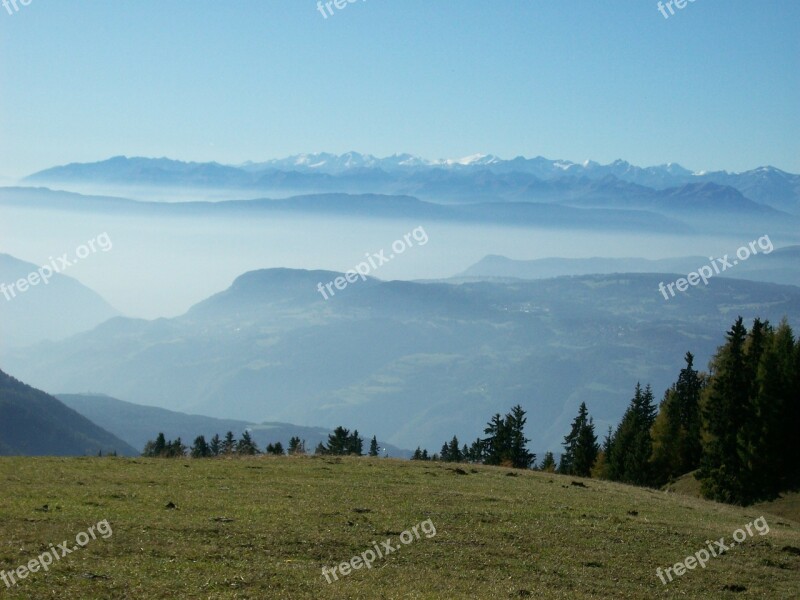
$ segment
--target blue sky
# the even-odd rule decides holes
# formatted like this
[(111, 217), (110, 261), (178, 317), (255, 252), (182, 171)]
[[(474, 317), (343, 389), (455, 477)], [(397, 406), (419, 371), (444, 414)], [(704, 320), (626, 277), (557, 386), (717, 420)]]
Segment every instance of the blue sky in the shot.
[(236, 163), (315, 151), (343, 152), (353, 150), (382, 156), (404, 151), (430, 158), (457, 157), (484, 151), (508, 158), (519, 155), (609, 162), (620, 157), (642, 165), (678, 162), (691, 169), (743, 170), (766, 164), (800, 173), (800, 4), (794, 0), (697, 0), (665, 20), (652, 0), (585, 1), (359, 0), (325, 19), (316, 9), (316, 0), (106, 0), (33, 0), (12, 14), (0, 8), (0, 178), (14, 178), (55, 164), (98, 160), (121, 154)]

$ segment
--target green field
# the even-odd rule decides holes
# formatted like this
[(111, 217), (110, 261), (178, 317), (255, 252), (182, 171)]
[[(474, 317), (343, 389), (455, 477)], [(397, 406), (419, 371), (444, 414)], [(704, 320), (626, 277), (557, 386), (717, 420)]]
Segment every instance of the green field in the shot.
[[(0, 581), (0, 598), (118, 599), (123, 598), (439, 598), (799, 598), (800, 586), (800, 523), (754, 509), (725, 506), (685, 496), (586, 479), (481, 466), (359, 458), (311, 457), (261, 457), (250, 459), (189, 460), (98, 458), (2, 458), (0, 466), (0, 570), (11, 571), (66, 540), (73, 546), (77, 534), (106, 519), (114, 532), (106, 539), (100, 537), (9, 588)], [(655, 568), (665, 568), (706, 547), (706, 541), (726, 538), (764, 514), (771, 530), (764, 536), (755, 533), (735, 548), (663, 586)], [(321, 572), (388, 540), (400, 549), (329, 584)], [(399, 534), (431, 518), (437, 533), (400, 545)]]

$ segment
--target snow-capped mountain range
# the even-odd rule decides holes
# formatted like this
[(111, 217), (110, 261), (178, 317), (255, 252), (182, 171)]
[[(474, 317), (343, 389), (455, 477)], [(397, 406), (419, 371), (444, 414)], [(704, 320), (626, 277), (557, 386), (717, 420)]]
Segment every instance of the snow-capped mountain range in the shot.
[(605, 165), (589, 160), (580, 163), (543, 157), (503, 159), (491, 154), (475, 154), (461, 158), (431, 160), (408, 154), (397, 154), (382, 158), (352, 151), (340, 155), (321, 152), (235, 165), (175, 161), (167, 158), (116, 157), (93, 163), (77, 163), (50, 168), (23, 179), (25, 185), (62, 185), (69, 190), (69, 184), (153, 185), (234, 189), (283, 190), (304, 193), (330, 192), (404, 194), (435, 201), (452, 202), (494, 201), (498, 200), (543, 202), (603, 199), (619, 201), (638, 199), (666, 190), (693, 187), (707, 195), (711, 191), (730, 196), (719, 187), (732, 188), (748, 199), (786, 212), (800, 215), (800, 177), (768, 165), (740, 173), (721, 171), (691, 171), (676, 163), (641, 168), (621, 159)]

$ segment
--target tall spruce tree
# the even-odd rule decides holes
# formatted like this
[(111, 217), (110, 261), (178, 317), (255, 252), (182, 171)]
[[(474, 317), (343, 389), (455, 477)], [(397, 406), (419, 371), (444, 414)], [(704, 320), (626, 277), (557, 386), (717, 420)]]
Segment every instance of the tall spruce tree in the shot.
[(220, 455), (222, 449), (222, 445), (221, 440), (218, 434), (214, 434), (209, 445), (210, 454), (215, 457)]
[(372, 441), (371, 439), (368, 455), (372, 457), (377, 457), (379, 454), (379, 450), (376, 436), (373, 436)]
[(481, 443), (483, 450), (485, 464), (490, 465), (500, 465), (506, 458), (509, 445), (509, 433), (506, 426), (506, 423), (498, 412), (491, 419), (484, 430), (484, 433), (488, 435)]
[(451, 462), (461, 462), (463, 458), (457, 437), (454, 435), (452, 439), (447, 446), (448, 460)]
[(288, 454), (292, 455), (305, 454), (305, 443), (297, 436), (291, 436), (288, 447)]
[(342, 426), (338, 426), (328, 437), (327, 445), (325, 448), (325, 453), (333, 455), (345, 455), (349, 453), (352, 441), (350, 431)]
[(652, 441), (650, 431), (655, 420), (656, 406), (655, 408), (652, 391), (649, 384), (642, 390), (641, 385), (637, 382), (634, 395), (614, 435), (611, 445), (611, 451), (608, 459), (609, 475), (611, 479), (636, 485), (651, 485), (653, 479), (650, 461), (652, 450)]
[[(766, 329), (751, 398), (748, 422), (744, 426), (743, 435), (745, 455), (744, 465), (746, 475), (744, 481), (746, 501), (775, 498), (782, 489), (787, 489), (789, 482), (788, 473), (790, 469), (786, 457), (789, 446), (785, 446), (787, 417), (794, 380), (793, 350), (794, 346), (793, 334), (787, 322), (783, 321), (776, 330)], [(794, 423), (795, 435), (798, 423)]]
[(439, 459), (443, 462), (450, 462), (451, 460), (449, 452), (449, 443), (445, 442), (440, 450)]
[(697, 476), (701, 483), (701, 489), (704, 496), (717, 501), (740, 504), (747, 501), (744, 478), (746, 474), (742, 460), (739, 432), (748, 416), (750, 385), (745, 347), (747, 331), (740, 316), (726, 335), (726, 343), (719, 348), (711, 364), (711, 377), (702, 402), (703, 426), (703, 453), (700, 470)]
[(528, 451), (527, 445), (530, 440), (524, 436), (524, 428), (527, 420), (526, 413), (520, 405), (515, 405), (506, 416), (506, 425), (509, 437), (509, 451), (512, 468), (529, 469), (535, 463), (536, 455)]
[(254, 455), (260, 453), (256, 444), (253, 440), (248, 430), (245, 430), (242, 435), (236, 446), (236, 452), (240, 455)]
[(578, 414), (573, 421), (570, 433), (564, 439), (563, 445), (565, 450), (562, 455), (559, 467), (559, 472), (576, 476), (587, 477), (591, 476), (591, 470), (597, 458), (599, 448), (595, 434), (593, 420), (589, 416), (585, 402), (582, 402), (579, 408)]
[(791, 489), (796, 486), (800, 486), (800, 442), (797, 435), (797, 427), (800, 422), (800, 335), (799, 333), (794, 347), (793, 390), (787, 403), (786, 419), (784, 423), (784, 432), (782, 437), (786, 454), (786, 460), (787, 488)]
[(358, 430), (354, 430), (352, 434), (349, 437), (347, 443), (347, 454), (350, 454), (358, 456), (363, 456), (363, 439), (358, 435)]
[(226, 455), (230, 455), (234, 453), (236, 448), (236, 441), (234, 435), (232, 431), (228, 431), (224, 439), (222, 447), (222, 452)]
[(201, 436), (196, 437), (193, 444), (191, 449), (190, 454), (193, 458), (204, 458), (212, 455), (209, 447), (203, 435), (199, 435)]
[(702, 450), (701, 438), (702, 422), (700, 407), (700, 399), (705, 383), (704, 377), (693, 368), (694, 356), (688, 351), (685, 357), (686, 365), (680, 372), (677, 380), (665, 393), (652, 429), (653, 449), (651, 460), (653, 467), (653, 484), (659, 485), (699, 467)]
[(612, 426), (609, 426), (607, 433), (600, 447), (597, 458), (591, 472), (591, 477), (599, 479), (609, 479), (609, 473), (608, 458), (611, 453), (613, 434)]
[(525, 411), (517, 404), (504, 418), (498, 413), (493, 416), (484, 431), (489, 436), (479, 442), (485, 465), (501, 465), (519, 468), (530, 468), (535, 461), (535, 455), (527, 450), (528, 439), (524, 436), (524, 427), (526, 423)]

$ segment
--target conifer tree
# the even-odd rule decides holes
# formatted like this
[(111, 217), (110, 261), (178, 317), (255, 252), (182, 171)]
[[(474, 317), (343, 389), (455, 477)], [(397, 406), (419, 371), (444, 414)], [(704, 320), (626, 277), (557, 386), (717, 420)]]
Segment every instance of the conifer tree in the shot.
[(792, 429), (796, 437), (797, 423), (787, 425), (794, 382), (793, 352), (794, 348), (793, 334), (785, 319), (776, 330), (766, 329), (756, 375), (748, 418), (742, 433), (745, 449), (745, 473), (744, 482), (746, 502), (774, 498), (782, 489), (788, 489), (790, 465), (786, 459), (790, 445), (786, 445), (786, 434)]
[(370, 442), (370, 446), (368, 454), (372, 457), (376, 457), (380, 454), (379, 453), (378, 443), (375, 435)]
[(509, 436), (505, 422), (498, 412), (492, 418), (483, 432), (489, 436), (482, 441), (485, 465), (500, 465), (506, 456), (509, 445)]
[(613, 431), (611, 426), (609, 426), (608, 430), (598, 453), (598, 457), (592, 470), (591, 476), (594, 478), (603, 479), (610, 479), (610, 474), (608, 462), (611, 452), (613, 440)]
[(363, 456), (363, 439), (359, 435), (357, 430), (355, 430), (350, 437), (349, 435), (347, 446), (347, 453), (359, 456)]
[(698, 475), (704, 496), (718, 501), (739, 504), (746, 501), (744, 480), (745, 474), (739, 435), (748, 413), (750, 385), (745, 347), (747, 331), (740, 316), (726, 335), (726, 344), (720, 348), (712, 361), (711, 377), (702, 401), (703, 427), (703, 454)]
[(553, 453), (551, 451), (547, 451), (544, 456), (542, 463), (539, 467), (541, 471), (551, 473), (555, 472), (556, 464)]
[(236, 448), (236, 442), (232, 431), (228, 431), (223, 442), (222, 451), (224, 455), (230, 455), (234, 453)]
[(592, 420), (589, 416), (586, 404), (582, 401), (577, 415), (572, 424), (570, 433), (565, 437), (563, 445), (565, 450), (561, 458), (559, 472), (589, 478), (599, 450)]
[(203, 458), (207, 457), (211, 455), (210, 449), (203, 435), (200, 435), (195, 439), (191, 449), (190, 455), (194, 458)]
[(536, 455), (527, 450), (527, 445), (530, 440), (524, 436), (524, 427), (527, 420), (524, 411), (520, 405), (515, 405), (512, 409), (510, 413), (506, 415), (506, 426), (509, 438), (509, 457), (511, 461), (511, 466), (515, 468), (528, 469), (535, 463)]
[(253, 441), (249, 431), (245, 430), (242, 435), (236, 446), (236, 452), (240, 455), (254, 455), (259, 453), (256, 443)]
[(637, 382), (634, 395), (613, 437), (610, 454), (607, 458), (609, 477), (614, 480), (637, 485), (650, 485), (653, 478), (650, 462), (652, 451), (651, 429), (655, 419), (656, 408), (654, 404), (652, 391), (648, 383), (644, 391)]
[(328, 437), (328, 441), (325, 454), (338, 455), (345, 455), (349, 453), (351, 442), (351, 438), (350, 431), (342, 426), (338, 426)]
[(222, 449), (222, 445), (221, 440), (218, 434), (214, 434), (209, 445), (210, 455), (215, 457), (220, 455)]
[(299, 437), (295, 436), (290, 438), (288, 449), (288, 454), (292, 455), (303, 454), (305, 453), (304, 444)]
[(167, 444), (164, 433), (160, 432), (157, 437), (155, 443), (153, 450), (154, 456), (164, 456), (167, 451)]
[(450, 462), (451, 458), (449, 452), (449, 444), (447, 442), (443, 443), (443, 444), (439, 454), (439, 459), (443, 462)]
[(457, 437), (454, 435), (448, 446), (448, 452), (449, 458), (451, 462), (461, 462), (463, 458)]
[(470, 462), (478, 464), (484, 462), (484, 442), (478, 437), (471, 445), (468, 452), (468, 459)]

